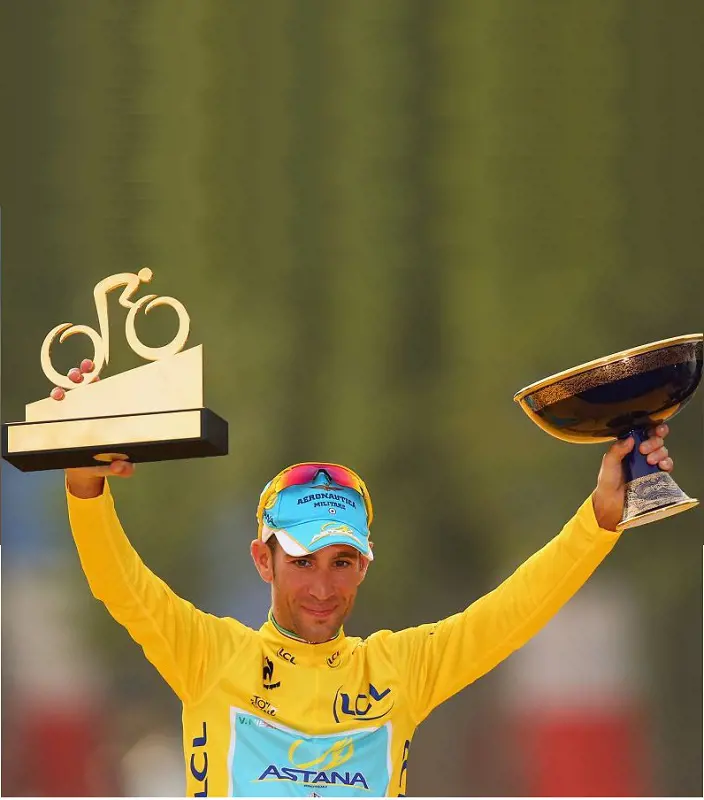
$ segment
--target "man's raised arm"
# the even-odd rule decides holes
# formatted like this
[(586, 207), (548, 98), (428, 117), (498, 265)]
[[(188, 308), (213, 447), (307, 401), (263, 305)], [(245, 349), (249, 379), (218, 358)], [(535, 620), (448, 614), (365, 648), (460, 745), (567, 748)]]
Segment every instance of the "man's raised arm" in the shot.
[[(615, 529), (621, 518), (625, 496), (625, 483), (621, 461), (633, 447), (633, 438), (613, 444), (603, 458), (596, 489), (557, 536), (524, 563), (496, 589), (472, 604), (464, 611), (439, 622), (405, 630), (390, 635), (387, 641), (394, 663), (397, 663), (418, 723), (438, 705), (489, 671), (534, 636), (584, 584), (614, 546), (620, 535)], [(662, 441), (669, 431), (667, 425), (660, 425), (640, 447), (650, 462), (669, 472), (674, 465)]]
[(108, 466), (66, 470), (67, 501), (71, 527), (81, 563), (93, 595), (104, 603), (110, 613), (142, 647), (146, 655), (179, 697), (186, 703), (194, 702), (204, 695), (217, 679), (226, 663), (252, 633), (250, 629), (233, 620), (218, 618), (200, 611), (176, 594), (146, 567), (128, 540), (118, 519), (106, 476), (129, 477), (134, 473), (134, 464), (116, 461)]

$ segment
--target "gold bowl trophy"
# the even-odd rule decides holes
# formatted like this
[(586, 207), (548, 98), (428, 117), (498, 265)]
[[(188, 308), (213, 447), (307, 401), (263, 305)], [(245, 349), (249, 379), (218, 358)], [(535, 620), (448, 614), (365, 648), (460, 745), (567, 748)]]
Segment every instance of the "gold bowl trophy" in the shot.
[[(190, 320), (184, 306), (173, 297), (148, 295), (132, 300), (141, 283), (151, 282), (152, 271), (144, 267), (137, 273), (121, 273), (107, 277), (95, 286), (94, 297), (100, 331), (87, 326), (62, 323), (48, 332), (41, 349), (41, 368), (63, 399), (45, 398), (25, 406), (25, 421), (2, 424), (2, 457), (22, 471), (35, 471), (94, 465), (118, 459), (142, 462), (224, 455), (228, 452), (228, 423), (203, 405), (203, 354), (201, 345), (182, 351), (189, 334)], [(150, 363), (98, 381), (101, 370), (109, 361), (108, 293), (123, 286), (119, 304), (128, 309), (124, 335), (132, 350)], [(91, 340), (94, 353), (92, 370), (84, 375), (82, 383), (76, 383), (54, 369), (51, 360), (51, 347), (57, 337), (60, 343), (75, 334), (84, 334)], [(174, 340), (162, 347), (147, 347), (138, 339), (135, 329), (135, 318), (143, 308), (145, 313), (158, 306), (167, 306), (177, 313), (179, 328)]]
[(625, 460), (626, 498), (623, 517), (618, 526), (619, 530), (652, 522), (697, 506), (698, 500), (688, 497), (668, 474), (647, 463), (646, 457), (639, 452), (640, 443), (647, 438), (647, 429), (671, 418), (689, 402), (701, 380), (704, 334), (691, 334), (663, 340), (616, 353), (556, 374), (527, 386), (513, 397), (533, 422), (556, 438), (575, 443), (600, 443), (633, 435), (636, 444)]

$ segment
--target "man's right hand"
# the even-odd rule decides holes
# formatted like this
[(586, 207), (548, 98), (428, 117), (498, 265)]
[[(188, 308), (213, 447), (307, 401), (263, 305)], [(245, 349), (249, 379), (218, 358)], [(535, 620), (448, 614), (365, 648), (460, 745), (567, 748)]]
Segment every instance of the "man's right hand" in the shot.
[[(72, 495), (82, 499), (88, 499), (100, 496), (103, 492), (105, 477), (131, 477), (134, 473), (135, 465), (129, 461), (115, 460), (109, 464), (67, 469), (65, 471), (68, 489)], [(78, 383), (82, 382), (84, 373), (92, 372), (93, 362), (85, 358), (79, 367), (69, 371), (68, 376), (73, 382)], [(65, 391), (58, 386), (51, 392), (51, 397), (59, 403), (65, 396)]]
[(98, 497), (103, 493), (105, 477), (119, 477), (128, 478), (134, 474), (135, 466), (132, 462), (116, 460), (107, 465), (92, 467), (69, 468), (65, 470), (68, 489), (71, 494), (82, 499), (88, 499)]

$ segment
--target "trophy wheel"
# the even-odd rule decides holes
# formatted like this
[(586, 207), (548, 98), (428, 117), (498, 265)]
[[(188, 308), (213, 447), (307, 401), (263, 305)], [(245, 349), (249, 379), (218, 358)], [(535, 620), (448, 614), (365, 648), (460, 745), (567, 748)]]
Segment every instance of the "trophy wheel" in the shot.
[[(46, 377), (56, 385), (66, 389), (75, 389), (79, 385), (84, 386), (96, 380), (105, 363), (106, 355), (104, 342), (96, 330), (84, 325), (74, 325), (70, 323), (62, 323), (50, 331), (45, 338), (41, 350), (41, 366)], [(65, 374), (63, 375), (54, 368), (51, 359), (51, 348), (55, 338), (59, 335), (59, 343), (63, 343), (68, 337), (80, 333), (87, 335), (91, 340), (94, 350), (93, 361), (94, 367), (90, 374), (84, 374), (84, 381), (78, 385), (69, 379)]]
[[(125, 335), (129, 345), (133, 351), (146, 360), (154, 361), (176, 354), (183, 348), (189, 335), (190, 319), (185, 307), (179, 301), (172, 297), (166, 296), (146, 295), (135, 302), (128, 313), (125, 325)], [(177, 312), (179, 327), (175, 337), (170, 343), (161, 347), (148, 347), (141, 342), (136, 334), (135, 325), (136, 314), (145, 305), (145, 313), (158, 306), (169, 306)]]

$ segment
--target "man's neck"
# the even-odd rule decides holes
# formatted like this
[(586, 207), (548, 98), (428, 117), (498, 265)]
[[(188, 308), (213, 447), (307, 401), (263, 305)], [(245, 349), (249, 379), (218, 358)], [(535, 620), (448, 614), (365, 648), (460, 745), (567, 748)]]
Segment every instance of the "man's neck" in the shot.
[[(315, 644), (317, 643), (310, 642), (296, 633), (284, 627), (277, 622), (272, 609), (269, 613), (269, 618), (274, 627), (282, 634), (290, 638), (303, 643), (308, 643)], [(340, 628), (331, 638), (325, 641), (332, 641), (340, 635), (342, 628)], [(325, 642), (319, 642), (317, 644), (321, 644)]]

